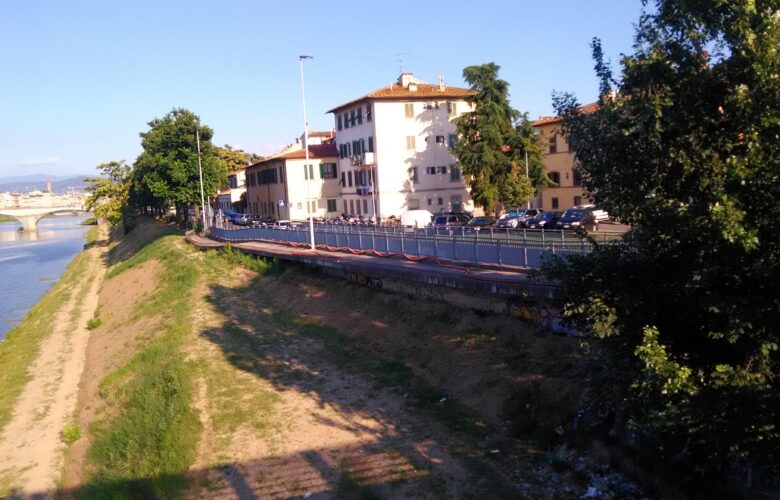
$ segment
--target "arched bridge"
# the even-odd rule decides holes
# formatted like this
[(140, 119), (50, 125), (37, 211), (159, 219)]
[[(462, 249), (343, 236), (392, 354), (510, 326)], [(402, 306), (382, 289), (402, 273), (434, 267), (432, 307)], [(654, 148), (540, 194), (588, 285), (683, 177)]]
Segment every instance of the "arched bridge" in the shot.
[(22, 224), (24, 231), (37, 231), (37, 223), (44, 215), (60, 212), (65, 212), (84, 211), (84, 205), (71, 206), (41, 207), (19, 208), (0, 208), (0, 216), (5, 216), (14, 218)]

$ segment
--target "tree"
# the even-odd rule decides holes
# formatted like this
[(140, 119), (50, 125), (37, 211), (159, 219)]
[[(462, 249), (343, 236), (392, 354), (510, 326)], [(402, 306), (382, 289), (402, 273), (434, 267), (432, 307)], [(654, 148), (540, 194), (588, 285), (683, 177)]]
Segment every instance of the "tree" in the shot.
[(127, 204), (129, 196), (131, 167), (123, 160), (100, 164), (97, 168), (101, 173), (101, 177), (86, 178), (87, 185), (86, 190), (90, 195), (87, 199), (87, 207), (96, 217), (104, 218), (112, 225), (118, 224), (122, 218), (124, 208)]
[[(474, 106), (474, 110), (463, 114), (455, 120), (458, 133), (458, 141), (453, 152), (464, 175), (470, 185), (472, 199), (487, 210), (497, 210), (498, 206), (517, 206), (531, 200), (539, 187), (544, 185), (544, 170), (531, 124), (526, 115), (521, 114), (509, 105), (508, 94), (509, 83), (498, 78), (499, 66), (493, 62), (479, 66), (471, 66), (464, 69), (463, 76), (475, 93), (465, 99)], [(526, 177), (525, 160), (526, 151), (528, 155), (530, 176)]]
[(233, 172), (244, 168), (254, 163), (261, 161), (264, 158), (253, 153), (247, 153), (240, 149), (235, 150), (229, 145), (227, 144), (223, 147), (215, 146), (215, 153), (225, 166), (228, 172)]
[(663, 455), (713, 470), (740, 459), (750, 464), (777, 459), (780, 448), (780, 397), (775, 378), (778, 373), (778, 334), (780, 330), (780, 123), (780, 2), (773, 0), (748, 2), (656, 0), (652, 12), (644, 13), (637, 27), (634, 54), (623, 57), (621, 78), (614, 78), (596, 39), (592, 45), (601, 92), (598, 110), (589, 114), (579, 113), (573, 95), (556, 95), (555, 104), (563, 119), (562, 129), (576, 155), (580, 180), (597, 204), (634, 227), (618, 245), (598, 246), (591, 255), (553, 262), (547, 269), (549, 276), (560, 279), (569, 319), (602, 339), (610, 354), (601, 358), (595, 389), (601, 409), (659, 437)]
[(185, 109), (174, 109), (161, 119), (156, 118), (148, 123), (150, 130), (141, 133), (143, 151), (136, 160), (133, 173), (133, 199), (138, 202), (149, 202), (154, 206), (175, 206), (180, 220), (186, 218), (188, 205), (200, 205), (200, 181), (196, 135), (197, 130), (200, 135), (200, 146), (202, 159), (203, 185), (205, 194), (214, 193), (226, 185), (226, 167), (217, 156), (211, 143), (212, 129), (200, 123), (200, 117)]

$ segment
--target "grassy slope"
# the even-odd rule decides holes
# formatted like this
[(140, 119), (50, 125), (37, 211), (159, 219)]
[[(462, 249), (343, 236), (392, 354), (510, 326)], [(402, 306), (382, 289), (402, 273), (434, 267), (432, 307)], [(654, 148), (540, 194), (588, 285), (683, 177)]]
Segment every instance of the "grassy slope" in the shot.
[[(57, 312), (67, 301), (83, 279), (87, 268), (87, 256), (81, 253), (74, 258), (58, 282), (27, 314), (19, 325), (8, 332), (5, 338), (0, 344), (0, 417), (0, 430), (7, 424), (11, 417), (15, 402), (30, 378), (28, 369), (38, 355), (41, 342), (52, 332), (52, 327)], [(93, 228), (87, 234), (87, 242), (93, 242), (97, 235), (97, 228)]]
[(107, 413), (115, 416), (99, 422), (93, 430), (94, 438), (89, 454), (94, 474), (84, 492), (87, 497), (148, 496), (166, 497), (176, 494), (186, 483), (184, 473), (194, 458), (200, 425), (192, 406), (193, 363), (185, 360), (181, 347), (191, 326), (191, 294), (199, 274), (198, 263), (185, 255), (190, 249), (182, 247), (180, 235), (168, 235), (149, 242), (128, 259), (112, 267), (107, 276), (113, 277), (134, 266), (151, 259), (158, 259), (165, 267), (157, 292), (136, 311), (136, 315), (153, 315), (162, 311), (165, 318), (162, 328), (129, 362), (108, 376), (102, 383), (102, 392), (116, 411)]

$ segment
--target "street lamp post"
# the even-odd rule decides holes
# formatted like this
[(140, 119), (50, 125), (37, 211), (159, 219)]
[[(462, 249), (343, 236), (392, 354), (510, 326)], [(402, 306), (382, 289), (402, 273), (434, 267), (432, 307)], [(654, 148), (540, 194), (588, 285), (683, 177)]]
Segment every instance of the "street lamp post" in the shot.
[[(301, 55), (299, 57), (301, 78), (302, 100), (303, 106), (304, 128), (304, 138), (303, 145), (305, 153), (305, 169), (309, 168), (308, 128), (305, 98), (304, 76), (303, 63), (305, 59), (313, 59), (313, 56)], [(313, 219), (313, 213), (310, 205), (311, 201), (310, 186), (311, 179), (307, 179), (307, 210), (309, 214), (310, 246), (313, 251), (315, 248), (314, 230)]]

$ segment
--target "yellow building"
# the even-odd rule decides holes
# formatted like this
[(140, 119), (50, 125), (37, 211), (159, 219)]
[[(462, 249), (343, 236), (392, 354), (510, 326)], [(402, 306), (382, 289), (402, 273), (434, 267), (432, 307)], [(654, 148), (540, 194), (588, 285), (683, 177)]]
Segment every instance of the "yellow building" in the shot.
[[(543, 149), (543, 161), (548, 177), (558, 186), (547, 188), (541, 192), (541, 208), (545, 210), (565, 210), (573, 206), (591, 202), (580, 185), (574, 173), (573, 166), (575, 161), (574, 154), (570, 149), (567, 141), (560, 132), (561, 117), (542, 117), (533, 124), (538, 133)], [(597, 104), (593, 103), (580, 107), (581, 111), (586, 113), (595, 111)]]

